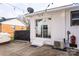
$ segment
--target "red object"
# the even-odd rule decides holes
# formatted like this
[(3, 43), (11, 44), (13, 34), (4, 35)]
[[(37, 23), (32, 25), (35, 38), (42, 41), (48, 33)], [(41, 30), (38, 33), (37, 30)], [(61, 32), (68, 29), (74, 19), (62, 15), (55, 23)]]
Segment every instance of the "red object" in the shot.
[(76, 38), (73, 34), (71, 37), (71, 44), (76, 44)]

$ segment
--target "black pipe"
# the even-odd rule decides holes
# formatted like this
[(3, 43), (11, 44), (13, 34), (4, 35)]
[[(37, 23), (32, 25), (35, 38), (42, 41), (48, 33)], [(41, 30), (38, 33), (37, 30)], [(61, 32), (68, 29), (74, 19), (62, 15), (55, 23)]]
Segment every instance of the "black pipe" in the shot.
[(69, 48), (69, 35), (71, 34), (70, 31), (67, 31), (67, 42)]

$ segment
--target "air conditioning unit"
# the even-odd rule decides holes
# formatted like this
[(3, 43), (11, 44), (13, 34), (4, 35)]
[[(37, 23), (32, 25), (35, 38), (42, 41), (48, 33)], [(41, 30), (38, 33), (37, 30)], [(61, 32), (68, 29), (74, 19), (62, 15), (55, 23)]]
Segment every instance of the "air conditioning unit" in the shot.
[(54, 41), (54, 48), (60, 49), (64, 49), (64, 42), (58, 41)]

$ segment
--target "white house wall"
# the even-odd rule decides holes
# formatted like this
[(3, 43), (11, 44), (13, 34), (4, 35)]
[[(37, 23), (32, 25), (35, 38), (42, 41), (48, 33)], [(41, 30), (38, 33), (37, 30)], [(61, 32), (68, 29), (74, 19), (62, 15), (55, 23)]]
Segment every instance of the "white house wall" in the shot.
[(59, 11), (57, 11), (53, 13), (52, 20), (52, 28), (51, 26), (52, 30), (51, 28), (52, 32), (51, 30), (52, 34), (52, 41), (53, 39), (52, 43), (54, 43), (54, 41), (60, 41), (64, 42), (65, 34), (65, 11), (63, 10)]
[[(61, 10), (50, 12), (46, 13), (48, 14), (44, 13), (35, 15), (32, 16), (30, 23), (31, 21), (31, 27), (30, 25), (31, 31), (30, 32), (31, 36), (30, 34), (31, 42), (33, 45), (43, 46), (41, 45), (46, 44), (54, 45), (54, 41), (62, 41), (63, 42), (64, 37), (67, 41), (67, 31), (70, 31), (71, 32), (70, 36), (73, 35), (75, 35), (77, 40), (76, 41), (78, 47), (79, 49), (79, 25), (77, 26), (70, 26), (70, 12), (75, 10), (79, 10), (79, 7), (75, 7), (77, 8), (67, 9)], [(51, 38), (44, 38), (36, 37), (35, 23), (35, 20), (38, 19), (44, 19), (47, 18), (51, 18), (53, 19), (49, 22), (46, 23), (50, 24), (49, 28), (51, 29), (48, 31), (52, 31), (50, 32), (51, 34)]]
[[(79, 49), (79, 25), (77, 26), (70, 26), (70, 12), (75, 10), (79, 10), (79, 7), (77, 7), (75, 8), (66, 10), (66, 31), (70, 31), (71, 34), (70, 35), (70, 36), (73, 35), (77, 36), (76, 37), (76, 42)], [(67, 37), (66, 36), (66, 38), (67, 38)]]
[[(36, 15), (31, 18), (31, 25), (30, 29), (31, 27), (31, 33), (30, 31), (31, 35), (30, 34), (32, 44), (35, 45), (42, 46), (40, 45), (47, 44), (54, 45), (54, 41), (63, 41), (63, 40), (65, 37), (65, 18), (64, 20), (65, 16), (65, 11), (64, 10), (58, 11), (45, 14), (41, 15), (43, 14)], [(53, 19), (49, 22), (46, 22), (51, 25), (47, 27), (51, 28), (50, 29), (49, 31), (51, 31), (51, 38), (44, 38), (36, 37), (35, 24), (35, 20), (38, 19), (45, 19), (46, 18), (51, 18)]]

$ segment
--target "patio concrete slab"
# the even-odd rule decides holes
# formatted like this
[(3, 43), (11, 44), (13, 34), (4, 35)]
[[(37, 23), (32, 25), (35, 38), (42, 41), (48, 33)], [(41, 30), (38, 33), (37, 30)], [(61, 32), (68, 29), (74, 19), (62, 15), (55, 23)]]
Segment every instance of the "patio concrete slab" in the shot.
[(62, 51), (58, 50), (52, 49), (52, 47), (48, 46), (36, 47), (32, 47), (30, 43), (26, 41), (27, 42), (23, 41), (15, 41), (7, 44), (1, 45), (0, 46), (0, 56), (64, 56), (68, 55), (67, 52)]

